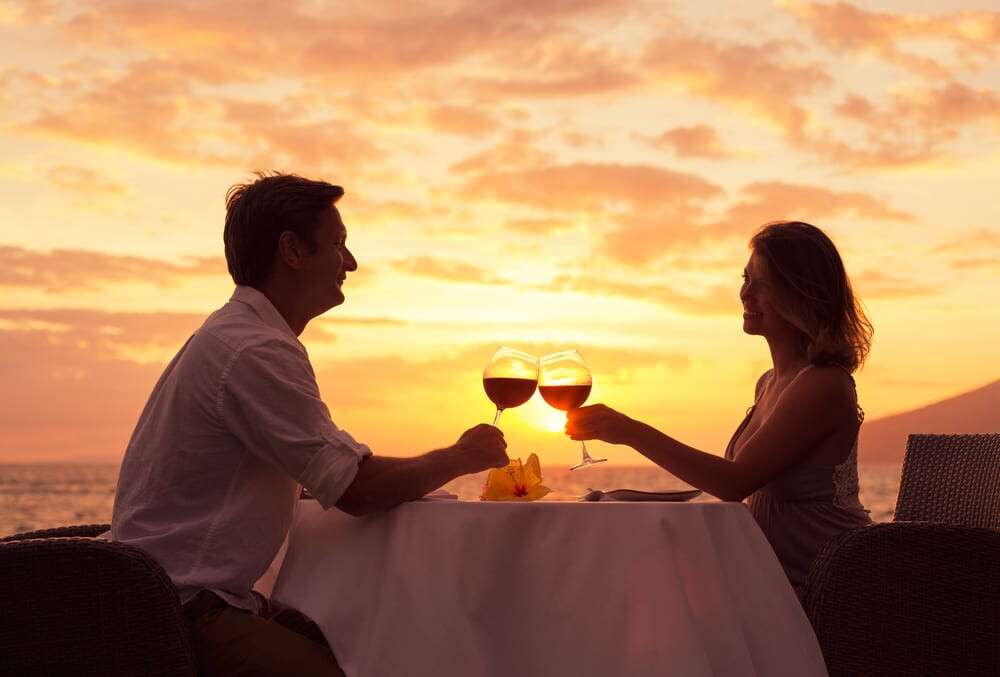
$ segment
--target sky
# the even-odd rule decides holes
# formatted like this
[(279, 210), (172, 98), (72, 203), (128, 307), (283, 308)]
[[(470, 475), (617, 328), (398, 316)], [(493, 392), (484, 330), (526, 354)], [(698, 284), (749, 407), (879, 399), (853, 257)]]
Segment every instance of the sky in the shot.
[[(346, 279), (346, 303), (312, 322), (302, 337), (335, 422), (382, 454), (406, 456), (451, 444), (466, 427), (493, 419), (481, 382), (482, 369), (500, 344), (539, 354), (575, 347), (594, 374), (591, 402), (603, 402), (703, 450), (719, 454), (753, 398), (754, 382), (771, 362), (763, 339), (743, 334), (738, 292), (751, 234), (766, 221), (809, 220), (832, 236), (875, 327), (874, 349), (856, 381), (869, 420), (955, 395), (1000, 378), (1000, 202), (1000, 14), (995, 0), (829, 2), (624, 2), (573, 0), (199, 2), (0, 0), (0, 434), (0, 462), (118, 461), (153, 383), (183, 342), (233, 291), (221, 248), (225, 192), (258, 170), (287, 171), (341, 185), (347, 193), (338, 204), (360, 269)], [(537, 396), (500, 418), (513, 457), (538, 452), (542, 466), (574, 463), (579, 447), (559, 432), (563, 419)], [(643, 463), (636, 451), (595, 443), (595, 452), (622, 466)]]

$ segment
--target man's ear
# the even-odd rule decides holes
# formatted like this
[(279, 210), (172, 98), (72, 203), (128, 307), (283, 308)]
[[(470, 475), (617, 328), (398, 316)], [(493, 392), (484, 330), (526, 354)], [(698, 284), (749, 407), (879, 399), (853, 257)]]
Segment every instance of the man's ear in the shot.
[(279, 236), (277, 244), (277, 254), (279, 259), (290, 268), (297, 270), (301, 268), (306, 252), (304, 244), (293, 231), (285, 230)]

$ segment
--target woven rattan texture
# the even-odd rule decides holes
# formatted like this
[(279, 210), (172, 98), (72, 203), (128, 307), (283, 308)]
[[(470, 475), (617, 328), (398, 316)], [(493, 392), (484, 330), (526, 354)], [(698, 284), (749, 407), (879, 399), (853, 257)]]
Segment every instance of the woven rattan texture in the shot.
[(0, 538), (0, 542), (18, 540), (61, 537), (95, 537), (109, 530), (111, 525), (105, 524), (90, 524), (86, 525), (79, 525), (65, 526), (15, 534)]
[(896, 522), (872, 525), (847, 532), (827, 545), (814, 562), (807, 585), (804, 605), (822, 649), (831, 677), (865, 675), (1000, 675), (1000, 533), (987, 529), (919, 523)]
[(923, 521), (1000, 529), (1000, 434), (936, 435), (909, 435), (895, 516), (896, 521)]
[(0, 598), (3, 602), (0, 625), (0, 675), (197, 675), (197, 665), (176, 590), (162, 568), (140, 550), (127, 545), (89, 538), (51, 538), (10, 540), (0, 543)]

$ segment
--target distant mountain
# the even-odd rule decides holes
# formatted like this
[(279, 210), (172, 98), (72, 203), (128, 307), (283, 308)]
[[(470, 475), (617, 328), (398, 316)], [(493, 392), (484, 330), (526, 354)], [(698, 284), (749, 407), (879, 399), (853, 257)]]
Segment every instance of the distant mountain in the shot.
[(989, 433), (1000, 432), (1000, 379), (990, 384), (945, 400), (905, 412), (866, 422), (862, 425), (860, 437), (859, 456), (861, 461), (902, 461), (905, 451), (907, 435), (911, 433)]

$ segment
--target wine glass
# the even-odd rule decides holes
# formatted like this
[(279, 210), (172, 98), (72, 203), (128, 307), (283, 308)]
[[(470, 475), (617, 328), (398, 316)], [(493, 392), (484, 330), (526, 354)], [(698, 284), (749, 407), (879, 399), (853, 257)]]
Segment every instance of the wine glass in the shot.
[(494, 354), (484, 369), (483, 376), (483, 385), (487, 395), (497, 408), (493, 423), (495, 427), (503, 410), (521, 405), (531, 398), (537, 386), (539, 374), (538, 359), (534, 356), (502, 345)]
[[(588, 399), (592, 386), (592, 376), (581, 355), (575, 350), (568, 350), (541, 357), (538, 385), (539, 392), (547, 403), (557, 409), (567, 411), (580, 407)], [(591, 457), (584, 442), (581, 441), (582, 461), (570, 469), (574, 470), (607, 461), (603, 458), (597, 459)]]

